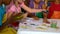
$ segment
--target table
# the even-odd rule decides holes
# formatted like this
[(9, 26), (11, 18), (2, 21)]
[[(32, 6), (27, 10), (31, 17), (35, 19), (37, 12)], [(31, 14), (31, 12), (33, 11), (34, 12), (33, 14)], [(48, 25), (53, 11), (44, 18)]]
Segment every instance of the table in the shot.
[(17, 30), (17, 34), (60, 34), (60, 22), (59, 24), (60, 20), (60, 19), (48, 19), (49, 22), (56, 21), (57, 23), (58, 28), (51, 28), (50, 25), (52, 24), (49, 24), (43, 23), (43, 19), (35, 20), (32, 18), (27, 18), (25, 22), (21, 23), (20, 21), (18, 32)]

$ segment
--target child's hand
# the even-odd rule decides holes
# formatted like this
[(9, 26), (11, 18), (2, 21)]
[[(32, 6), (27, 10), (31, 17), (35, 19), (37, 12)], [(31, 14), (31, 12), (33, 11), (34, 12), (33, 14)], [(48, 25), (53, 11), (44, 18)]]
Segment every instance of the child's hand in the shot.
[(33, 19), (38, 20), (39, 20), (39, 18), (35, 16), (33, 16)]
[(27, 18), (28, 13), (24, 13), (26, 14), (23, 14), (23, 18)]
[(44, 19), (43, 22), (49, 24), (51, 23), (46, 19)]

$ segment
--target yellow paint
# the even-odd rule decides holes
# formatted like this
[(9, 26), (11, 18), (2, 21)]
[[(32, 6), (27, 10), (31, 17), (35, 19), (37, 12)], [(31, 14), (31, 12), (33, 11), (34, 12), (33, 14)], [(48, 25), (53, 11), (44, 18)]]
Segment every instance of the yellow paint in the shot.
[(6, 28), (0, 32), (0, 34), (16, 34), (17, 33), (16, 30), (12, 29), (14, 28), (8, 27), (10, 28)]

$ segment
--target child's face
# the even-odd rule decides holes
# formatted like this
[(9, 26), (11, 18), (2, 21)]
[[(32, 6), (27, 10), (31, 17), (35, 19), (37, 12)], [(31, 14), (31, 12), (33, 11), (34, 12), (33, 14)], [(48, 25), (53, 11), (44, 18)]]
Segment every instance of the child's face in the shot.
[(41, 0), (33, 0), (37, 3), (40, 3)]

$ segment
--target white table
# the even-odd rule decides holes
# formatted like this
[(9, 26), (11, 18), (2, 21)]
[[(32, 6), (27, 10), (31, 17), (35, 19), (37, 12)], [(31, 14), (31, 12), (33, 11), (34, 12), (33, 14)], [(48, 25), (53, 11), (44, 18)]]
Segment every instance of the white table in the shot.
[[(31, 19), (33, 18), (29, 18), (26, 20), (27, 21), (19, 24), (19, 28), (17, 34), (60, 34), (60, 23), (59, 24), (60, 20), (60, 19), (48, 19), (48, 21), (53, 22), (51, 21), (56, 21), (57, 23), (57, 25), (59, 28), (55, 28), (47, 27), (51, 25), (49, 24), (45, 24), (46, 26), (42, 25), (43, 23), (43, 19), (37, 20)], [(23, 24), (26, 23), (28, 24)], [(31, 25), (34, 24), (36, 25)], [(41, 27), (42, 27), (42, 28), (41, 29)]]

